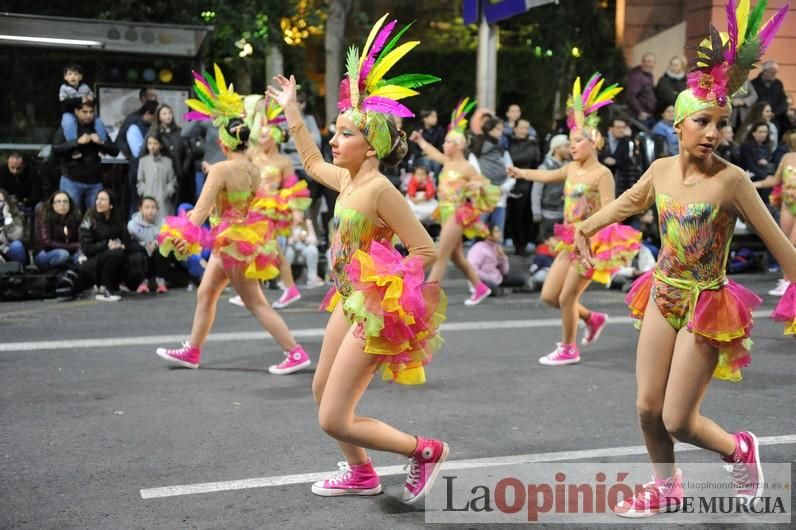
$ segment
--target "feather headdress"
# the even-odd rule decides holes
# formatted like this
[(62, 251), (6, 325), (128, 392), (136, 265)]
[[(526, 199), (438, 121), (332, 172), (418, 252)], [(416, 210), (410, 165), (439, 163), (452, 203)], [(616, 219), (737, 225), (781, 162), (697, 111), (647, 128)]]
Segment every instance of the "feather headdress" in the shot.
[(470, 101), (468, 96), (464, 98), (460, 99), (451, 114), (451, 120), (448, 129), (449, 133), (454, 132), (464, 135), (467, 127), (468, 121), (467, 116), (475, 107), (477, 103), (477, 100)]
[(693, 69), (688, 75), (688, 90), (681, 93), (675, 105), (675, 123), (679, 123), (685, 117), (698, 111), (713, 107), (729, 107), (730, 98), (742, 87), (750, 72), (772, 42), (785, 17), (789, 8), (789, 4), (783, 5), (765, 24), (761, 24), (769, 0), (759, 0), (752, 9), (749, 0), (729, 0), (726, 6), (727, 24), (727, 34), (721, 34), (711, 23), (708, 35), (697, 48), (697, 57)]
[(600, 119), (597, 111), (613, 103), (613, 98), (624, 89), (615, 83), (603, 89), (604, 79), (598, 71), (592, 75), (585, 87), (581, 90), (581, 80), (579, 76), (573, 84), (572, 92), (567, 103), (567, 123), (570, 131), (589, 129), (590, 133), (596, 132)]
[(386, 156), (392, 149), (389, 132), (385, 124), (386, 115), (405, 117), (413, 117), (415, 113), (398, 101), (418, 94), (417, 88), (439, 81), (439, 77), (423, 74), (405, 74), (385, 79), (388, 72), (408, 53), (419, 44), (419, 41), (411, 41), (398, 45), (399, 40), (412, 24), (405, 25), (391, 40), (390, 36), (396, 25), (397, 20), (384, 24), (389, 14), (385, 14), (373, 27), (361, 52), (354, 45), (349, 48), (346, 58), (346, 74), (340, 85), (338, 104), (338, 110), (349, 113), (353, 121), (363, 132), (371, 145), (376, 151), (379, 158)]
[(257, 141), (262, 133), (266, 131), (273, 136), (277, 143), (281, 143), (285, 135), (279, 125), (287, 121), (284, 116), (282, 107), (271, 97), (267, 94), (264, 96), (255, 94), (244, 97), (245, 122), (251, 131), (250, 137), (253, 141)]
[(227, 87), (225, 79), (218, 65), (214, 64), (214, 76), (205, 71), (201, 74), (194, 71), (194, 90), (197, 97), (186, 100), (186, 104), (192, 111), (186, 114), (185, 118), (189, 120), (202, 120), (211, 121), (219, 130), (219, 138), (230, 148), (235, 150), (241, 141), (230, 135), (225, 128), (231, 119), (243, 117), (244, 111), (243, 98), (235, 92), (232, 83)]

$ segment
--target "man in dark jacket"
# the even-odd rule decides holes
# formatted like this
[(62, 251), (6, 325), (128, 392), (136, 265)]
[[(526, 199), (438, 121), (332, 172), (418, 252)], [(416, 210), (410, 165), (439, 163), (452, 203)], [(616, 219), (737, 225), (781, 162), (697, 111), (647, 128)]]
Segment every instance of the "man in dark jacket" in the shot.
[(117, 147), (109, 141), (103, 141), (99, 136), (94, 128), (95, 111), (93, 102), (87, 101), (74, 111), (77, 118), (77, 139), (73, 141), (66, 141), (63, 128), (59, 128), (55, 135), (53, 142), (53, 149), (61, 161), (61, 170), (60, 189), (68, 193), (72, 199), (75, 205), (82, 207), (84, 211), (92, 207), (97, 193), (102, 188), (101, 175), (101, 154), (116, 156), (119, 152)]
[[(532, 181), (518, 179), (508, 196), (507, 205), (506, 239), (511, 238), (517, 255), (525, 255), (528, 242), (532, 241), (531, 189)], [(518, 168), (531, 169), (537, 168), (540, 162), (540, 149), (535, 131), (527, 120), (519, 119), (514, 128), (514, 133), (510, 140), (509, 151), (513, 164)], [(533, 135), (529, 134), (533, 130)]]
[(625, 98), (628, 105), (634, 116), (650, 128), (654, 125), (655, 119), (654, 115), (656, 110), (657, 101), (655, 93), (655, 84), (653, 76), (653, 72), (656, 61), (654, 54), (648, 52), (643, 55), (641, 64), (633, 68), (630, 73)]
[(32, 186), (32, 177), (29, 172), (22, 155), (18, 152), (12, 152), (8, 157), (6, 162), (0, 170), (0, 189), (3, 189), (16, 199), (18, 206), (23, 207), (33, 207), (32, 198), (33, 193)]

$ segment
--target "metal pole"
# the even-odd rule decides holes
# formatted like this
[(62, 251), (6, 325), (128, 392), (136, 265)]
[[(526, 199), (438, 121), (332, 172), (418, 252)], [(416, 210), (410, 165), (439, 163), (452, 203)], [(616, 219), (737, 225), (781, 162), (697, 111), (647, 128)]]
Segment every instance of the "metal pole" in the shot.
[(486, 20), (482, 15), (479, 28), (479, 42), (477, 56), (477, 98), (479, 102), (478, 106), (497, 111), (496, 107), (497, 101), (496, 95), (497, 73), (497, 47), (499, 30), (496, 24), (489, 25)]

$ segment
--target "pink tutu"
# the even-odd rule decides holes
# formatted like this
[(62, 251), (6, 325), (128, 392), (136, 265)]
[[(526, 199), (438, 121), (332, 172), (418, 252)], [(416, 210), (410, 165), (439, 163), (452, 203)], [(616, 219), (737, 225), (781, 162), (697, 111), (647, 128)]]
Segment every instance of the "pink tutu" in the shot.
[(791, 283), (788, 287), (785, 293), (780, 299), (778, 304), (771, 314), (771, 318), (776, 321), (785, 323), (785, 329), (784, 334), (796, 337), (796, 283)]
[[(590, 244), (593, 267), (587, 268), (578, 262), (579, 272), (585, 277), (604, 284), (609, 285), (612, 275), (623, 267), (629, 266), (640, 247), (641, 233), (629, 226), (615, 223), (604, 228), (590, 238)], [(570, 253), (570, 259), (578, 260), (574, 239), (576, 226), (571, 224), (555, 224), (554, 229), (554, 236), (558, 241), (556, 252), (566, 251)]]
[[(166, 217), (164, 222), (157, 237), (160, 253), (164, 256), (168, 256), (171, 252), (179, 260), (185, 260), (189, 257), (199, 253), (203, 248), (207, 248), (210, 244), (208, 231), (202, 227), (194, 225), (188, 218), (187, 214), (183, 211), (177, 216), (170, 216)], [(187, 246), (184, 251), (180, 251), (176, 245), (181, 242), (186, 242)]]

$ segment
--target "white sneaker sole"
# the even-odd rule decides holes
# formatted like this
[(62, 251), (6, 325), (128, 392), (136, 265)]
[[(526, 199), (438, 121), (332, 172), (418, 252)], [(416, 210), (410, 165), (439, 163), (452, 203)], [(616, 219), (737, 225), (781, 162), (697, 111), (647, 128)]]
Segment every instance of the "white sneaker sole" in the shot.
[(465, 300), (464, 304), (467, 306), (473, 306), (477, 305), (483, 301), (485, 299), (492, 293), (491, 289), (485, 292), (482, 296), (474, 299), (472, 298)]
[(177, 359), (168, 355), (166, 349), (162, 348), (158, 348), (155, 353), (160, 357), (173, 364), (192, 369), (196, 369), (200, 366), (197, 364), (191, 363)]
[(598, 330), (590, 341), (587, 341), (586, 337), (584, 336), (581, 342), (581, 346), (587, 346), (595, 343), (599, 339), (602, 332), (607, 324), (609, 320), (608, 316), (605, 314), (605, 320), (602, 326)]
[(580, 363), (580, 357), (574, 359), (559, 361), (555, 361), (549, 360), (546, 356), (539, 358), (538, 362), (543, 365), (550, 366), (560, 366), (567, 365), (576, 364)]
[(273, 365), (268, 368), (268, 372), (274, 375), (288, 375), (299, 371), (308, 367), (313, 363), (309, 359), (308, 360), (298, 365), (293, 366), (287, 369), (278, 369), (277, 365)]
[(366, 489), (327, 489), (317, 485), (317, 483), (312, 485), (311, 492), (316, 495), (325, 497), (348, 496), (371, 496), (381, 494), (383, 491), (381, 484), (374, 488)]
[[(412, 505), (416, 504), (425, 498), (426, 494), (431, 490), (435, 482), (443, 464), (447, 459), (449, 452), (449, 446), (443, 442), (443, 450), (439, 460), (434, 465), (430, 475), (421, 491), (416, 496), (408, 498), (403, 498), (402, 502), (408, 505)], [(404, 489), (404, 493), (406, 493), (407, 489)]]
[(299, 295), (294, 298), (293, 298), (288, 301), (284, 302), (280, 302), (278, 301), (276, 302), (271, 306), (275, 309), (282, 309), (287, 307), (300, 300), (301, 299), (301, 295)]
[(240, 307), (245, 307), (245, 305), (239, 296), (235, 296), (237, 297), (232, 297), (228, 299), (228, 302), (233, 305)]

